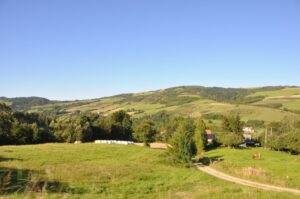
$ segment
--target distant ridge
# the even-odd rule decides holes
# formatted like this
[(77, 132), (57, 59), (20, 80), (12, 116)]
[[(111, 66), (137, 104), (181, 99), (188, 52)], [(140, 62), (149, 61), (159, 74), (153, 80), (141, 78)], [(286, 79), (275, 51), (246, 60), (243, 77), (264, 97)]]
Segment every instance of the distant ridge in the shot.
[(93, 112), (106, 115), (121, 109), (126, 111), (134, 117), (137, 117), (149, 114), (154, 114), (163, 111), (165, 111), (171, 114), (175, 114), (194, 117), (201, 116), (212, 119), (219, 118), (221, 114), (225, 114), (231, 111), (240, 113), (245, 119), (260, 119), (268, 121), (279, 120), (288, 115), (300, 116), (300, 87), (292, 86), (271, 86), (252, 88), (230, 88), (214, 87), (192, 86), (179, 86), (160, 90), (146, 92), (121, 94), (109, 97), (85, 100), (63, 101), (55, 101), (40, 97), (22, 97), (12, 98), (0, 97), (0, 102), (4, 102), (10, 106), (15, 110), (21, 111), (40, 112), (54, 114), (66, 114), (84, 112)]

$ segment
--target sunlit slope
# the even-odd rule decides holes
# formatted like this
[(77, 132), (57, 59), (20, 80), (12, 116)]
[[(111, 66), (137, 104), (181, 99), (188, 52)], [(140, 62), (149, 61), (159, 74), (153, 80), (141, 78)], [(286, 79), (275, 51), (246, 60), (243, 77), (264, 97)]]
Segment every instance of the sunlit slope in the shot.
[(267, 107), (279, 109), (291, 112), (300, 113), (300, 88), (284, 88), (284, 89), (273, 91), (262, 92), (258, 92), (250, 96), (264, 96), (265, 98), (261, 101), (254, 103), (254, 105), (265, 106)]
[(154, 114), (161, 111), (167, 111), (173, 114), (195, 117), (213, 113), (220, 114), (226, 114), (230, 112), (239, 112), (244, 120), (255, 119), (255, 120), (276, 121), (280, 120), (286, 116), (300, 117), (296, 110), (300, 110), (300, 88), (296, 87), (271, 87), (239, 90), (218, 88), (209, 88), (192, 86), (190, 87), (180, 87), (148, 92), (133, 94), (126, 94), (98, 99), (73, 101), (67, 102), (60, 102), (52, 103), (40, 106), (33, 106), (29, 111), (38, 112), (42, 112), (47, 111), (51, 112), (56, 111), (61, 114), (66, 114), (76, 112), (93, 112), (100, 113), (107, 115), (118, 110), (125, 110), (136, 118), (147, 114)]

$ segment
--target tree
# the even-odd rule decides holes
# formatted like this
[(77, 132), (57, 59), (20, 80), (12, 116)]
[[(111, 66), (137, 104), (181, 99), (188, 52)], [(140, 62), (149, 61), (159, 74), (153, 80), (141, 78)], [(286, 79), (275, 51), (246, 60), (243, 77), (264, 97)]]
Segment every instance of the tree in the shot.
[(296, 130), (296, 128), (297, 122), (295, 118), (291, 116), (290, 117), (286, 116), (281, 120), (279, 130), (282, 133), (292, 132)]
[(226, 146), (236, 146), (241, 143), (242, 143), (243, 139), (243, 131), (242, 129), (243, 125), (241, 121), (240, 116), (237, 114), (231, 114), (226, 116), (225, 117), (224, 115), (222, 124), (223, 126), (224, 134), (218, 137), (218, 142)]
[(14, 139), (14, 143), (17, 144), (32, 144), (33, 142), (33, 135), (34, 133), (32, 127), (31, 129), (31, 125), (24, 123), (19, 124), (15, 123), (12, 129), (12, 135)]
[(219, 136), (217, 141), (225, 146), (231, 147), (236, 146), (242, 143), (243, 141), (243, 137), (233, 132), (228, 132), (224, 133), (224, 135), (220, 136)]
[(13, 119), (12, 115), (12, 111), (6, 104), (2, 103), (0, 103), (0, 145), (7, 144), (9, 144), (11, 141), (11, 132)]
[(205, 122), (201, 119), (196, 119), (194, 123), (195, 127), (194, 139), (196, 148), (197, 150), (197, 155), (202, 155), (205, 148), (207, 144), (207, 140), (205, 130), (206, 130), (206, 126)]
[(227, 116), (224, 116), (223, 119), (223, 123), (222, 121), (223, 127), (223, 129), (226, 131), (237, 133), (241, 133), (243, 130), (243, 125), (240, 118), (239, 114), (231, 114)]
[(193, 137), (194, 135), (194, 128), (193, 124), (189, 121), (183, 121), (185, 122), (181, 122), (173, 135), (171, 141), (171, 145), (168, 149), (168, 153), (170, 158), (173, 162), (180, 163), (189, 163), (191, 162), (191, 158), (196, 154), (196, 149)]
[(110, 122), (111, 126), (110, 131), (111, 139), (121, 139), (128, 140), (132, 139), (132, 122), (130, 118), (130, 114), (129, 116), (125, 111), (121, 110), (113, 113), (110, 118)]
[(168, 122), (166, 125), (164, 130), (165, 130), (163, 137), (165, 141), (169, 142), (172, 137), (173, 133), (174, 134), (180, 123), (183, 123), (185, 120), (185, 118), (181, 116), (177, 117), (172, 117)]
[(150, 142), (154, 141), (155, 137), (157, 134), (157, 130), (156, 130), (154, 122), (150, 120), (144, 120), (138, 124), (134, 129), (134, 138), (138, 141), (142, 142), (147, 146), (148, 146)]
[(300, 152), (300, 131), (294, 131), (289, 133), (288, 133), (286, 138), (287, 140), (287, 148), (291, 150), (292, 152), (297, 153), (299, 154)]

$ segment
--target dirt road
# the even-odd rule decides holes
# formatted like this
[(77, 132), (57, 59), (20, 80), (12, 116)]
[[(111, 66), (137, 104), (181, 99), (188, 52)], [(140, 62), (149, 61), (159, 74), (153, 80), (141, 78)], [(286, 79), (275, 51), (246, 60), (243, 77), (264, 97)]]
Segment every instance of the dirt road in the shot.
[(208, 174), (218, 178), (238, 184), (261, 189), (274, 191), (283, 192), (289, 192), (295, 194), (300, 195), (300, 190), (282, 187), (275, 186), (246, 180), (231, 176), (216, 170), (208, 166), (206, 166), (202, 164), (196, 164), (197, 168), (201, 171)]

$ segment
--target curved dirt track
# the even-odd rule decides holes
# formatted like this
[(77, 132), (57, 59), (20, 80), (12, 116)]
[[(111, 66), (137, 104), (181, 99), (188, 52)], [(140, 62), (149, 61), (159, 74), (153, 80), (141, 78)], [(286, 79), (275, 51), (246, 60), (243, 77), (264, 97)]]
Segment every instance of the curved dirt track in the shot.
[(231, 176), (216, 170), (208, 166), (206, 166), (202, 164), (196, 164), (197, 168), (201, 171), (208, 174), (218, 178), (238, 184), (261, 189), (273, 191), (284, 192), (289, 192), (295, 194), (300, 195), (300, 190), (282, 187), (275, 186), (246, 180)]

